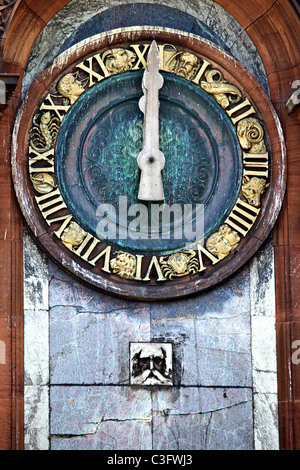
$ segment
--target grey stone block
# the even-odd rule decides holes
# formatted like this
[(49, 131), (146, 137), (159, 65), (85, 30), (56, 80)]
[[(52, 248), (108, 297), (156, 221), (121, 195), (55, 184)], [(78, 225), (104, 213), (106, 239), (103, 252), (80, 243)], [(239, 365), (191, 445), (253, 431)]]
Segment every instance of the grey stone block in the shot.
[(99, 313), (81, 312), (75, 307), (56, 307), (51, 309), (50, 322), (50, 359), (51, 383), (88, 384), (123, 384), (129, 382), (129, 343), (133, 341), (149, 341), (150, 333), (149, 313), (147, 309), (137, 309), (130, 311), (116, 310), (108, 315)]
[(234, 389), (194, 388), (188, 387), (180, 390), (172, 389), (165, 391), (159, 391), (153, 395), (153, 447), (158, 450), (253, 450), (253, 431), (251, 389)]
[(50, 404), (52, 409), (51, 432), (53, 434), (51, 442), (51, 449), (70, 450), (141, 450), (150, 449), (152, 444), (151, 423), (151, 394), (148, 390), (125, 387), (51, 387)]

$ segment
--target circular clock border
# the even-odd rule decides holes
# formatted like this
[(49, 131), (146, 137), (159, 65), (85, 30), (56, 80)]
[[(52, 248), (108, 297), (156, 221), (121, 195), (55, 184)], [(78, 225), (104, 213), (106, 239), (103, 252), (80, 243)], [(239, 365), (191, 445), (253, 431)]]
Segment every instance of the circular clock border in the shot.
[[(267, 95), (250, 72), (234, 58), (214, 44), (197, 36), (180, 31), (156, 27), (131, 27), (99, 34), (74, 46), (54, 60), (53, 64), (41, 73), (34, 82), (23, 101), (15, 122), (12, 147), (12, 175), (18, 202), (28, 226), (37, 243), (45, 250), (52, 259), (77, 278), (109, 293), (134, 299), (151, 300), (164, 300), (184, 297), (209, 289), (228, 278), (239, 269), (254, 255), (271, 231), (280, 211), (285, 191), (286, 177), (286, 153), (283, 135), (278, 117)], [(38, 162), (43, 161), (51, 165), (51, 154), (47, 159), (47, 152), (39, 154), (30, 149), (30, 134), (33, 119), (39, 106), (43, 105), (46, 111), (45, 98), (48, 97), (48, 109), (52, 109), (59, 117), (61, 110), (70, 108), (66, 100), (59, 109), (51, 97), (55, 91), (53, 87), (66, 74), (78, 69), (78, 64), (84, 64), (87, 79), (93, 86), (100, 78), (102, 52), (115, 48), (128, 48), (136, 43), (136, 64), (140, 64), (143, 69), (144, 52), (153, 39), (162, 47), (176, 48), (177, 56), (186, 52), (199, 58), (197, 72), (189, 79), (200, 86), (206, 76), (207, 90), (219, 104), (235, 126), (241, 121), (244, 112), (261, 122), (264, 132), (264, 141), (269, 159), (267, 177), (269, 188), (264, 192), (261, 208), (249, 212), (253, 217), (251, 227), (244, 237), (238, 230), (240, 241), (224, 258), (218, 258), (204, 247), (196, 247), (194, 253), (179, 254), (176, 261), (188, 260), (190, 269), (181, 275), (172, 276), (172, 263), (170, 259), (159, 260), (154, 256), (149, 264), (147, 273), (141, 274), (142, 259), (136, 259), (135, 276), (130, 279), (123, 276), (116, 270), (112, 273), (108, 251), (104, 251), (96, 256), (90, 255), (99, 241), (86, 237), (81, 244), (74, 249), (63, 244), (60, 237), (70, 220), (65, 216), (61, 216), (59, 226), (45, 216), (46, 207), (61, 203), (59, 193), (53, 192), (53, 198), (34, 192), (28, 168), (28, 154), (29, 150), (33, 153), (31, 161), (33, 174), (37, 175)], [(234, 96), (237, 89), (241, 94), (238, 101), (222, 102), (219, 95), (213, 93), (208, 87), (217, 84), (229, 84), (229, 91), (223, 93), (225, 101)], [(248, 208), (245, 199), (241, 198), (236, 215), (247, 214)], [(237, 219), (233, 218), (229, 220), (231, 233), (236, 225)], [(90, 73), (93, 59), (100, 66)], [(99, 259), (103, 260), (101, 269), (95, 262)], [(205, 75), (211, 70), (215, 71), (215, 75)], [(175, 57), (171, 49), (169, 61)], [(151, 275), (156, 270), (156, 279)], [(167, 270), (162, 272), (162, 265)], [(255, 171), (263, 169), (259, 167)], [(165, 278), (163, 272), (167, 273)]]

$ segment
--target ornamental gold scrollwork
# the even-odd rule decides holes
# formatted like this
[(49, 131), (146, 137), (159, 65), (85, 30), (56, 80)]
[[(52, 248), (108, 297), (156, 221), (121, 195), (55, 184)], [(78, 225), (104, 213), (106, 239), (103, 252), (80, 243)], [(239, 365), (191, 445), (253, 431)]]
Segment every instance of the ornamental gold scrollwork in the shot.
[(261, 204), (261, 197), (270, 183), (267, 183), (265, 179), (256, 177), (249, 178), (248, 176), (244, 176), (242, 184), (242, 192), (243, 196), (247, 199), (248, 203), (258, 208)]
[(221, 105), (224, 110), (232, 103), (240, 100), (242, 95), (239, 89), (234, 85), (228, 83), (228, 80), (224, 79), (222, 72), (216, 69), (213, 69), (206, 72), (205, 75), (206, 81), (201, 81), (201, 87), (208, 93), (213, 95), (217, 103)]
[(237, 126), (237, 135), (240, 142), (241, 147), (251, 153), (257, 154), (266, 152), (265, 144), (263, 139), (264, 137), (264, 131), (257, 118), (250, 117), (240, 120)]
[(87, 234), (76, 222), (72, 221), (69, 226), (65, 229), (61, 236), (61, 240), (64, 245), (71, 251), (82, 243)]
[(41, 115), (40, 122), (38, 125), (37, 122), (38, 115), (35, 115), (33, 119), (33, 126), (30, 132), (32, 136), (30, 141), (30, 145), (32, 149), (40, 153), (43, 153), (51, 149), (54, 145), (59, 129), (59, 120), (48, 111)]
[(110, 261), (110, 265), (113, 273), (116, 274), (122, 278), (129, 279), (133, 279), (135, 275), (136, 269), (136, 257), (132, 254), (120, 251), (119, 253), (118, 251), (116, 258), (115, 258)]
[(190, 274), (192, 275), (197, 273), (199, 270), (199, 262), (196, 255), (195, 251), (191, 250), (187, 250), (181, 253), (176, 253), (168, 257), (160, 257), (159, 261), (161, 266), (162, 272), (166, 279), (172, 279), (175, 277), (181, 277)]
[(226, 223), (220, 227), (218, 232), (215, 233), (209, 237), (206, 243), (206, 247), (208, 251), (218, 258), (222, 259), (229, 255), (237, 246), (240, 240), (238, 233), (230, 228)]

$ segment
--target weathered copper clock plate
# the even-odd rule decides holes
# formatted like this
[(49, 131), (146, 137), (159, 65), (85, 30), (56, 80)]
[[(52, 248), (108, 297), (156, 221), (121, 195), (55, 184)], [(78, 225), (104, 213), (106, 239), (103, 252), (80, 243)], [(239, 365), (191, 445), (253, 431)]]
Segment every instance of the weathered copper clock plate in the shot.
[[(117, 220), (119, 212), (119, 197), (126, 197), (128, 207), (138, 203), (139, 170), (136, 159), (142, 145), (143, 116), (138, 107), (138, 101), (141, 91), (142, 72), (127, 72), (107, 79), (91, 89), (78, 99), (63, 121), (56, 143), (55, 157), (57, 183), (70, 212), (85, 230), (97, 237), (97, 209), (100, 204), (112, 204), (116, 209)], [(203, 204), (205, 213), (205, 237), (214, 232), (222, 219), (229, 214), (236, 201), (242, 178), (242, 158), (236, 135), (228, 117), (224, 116), (215, 100), (198, 86), (180, 77), (164, 73), (164, 86), (160, 96), (160, 122), (161, 147), (166, 159), (164, 178), (165, 202), (171, 207), (177, 203), (183, 211), (185, 205)], [(153, 241), (149, 228), (147, 237), (114, 239), (108, 239), (115, 249), (148, 255), (163, 255), (186, 249), (189, 245), (204, 242), (203, 237), (195, 240), (183, 233), (178, 239), (174, 238), (174, 222), (169, 232)], [(145, 211), (151, 208), (148, 203), (144, 203)], [(111, 99), (107, 105), (107, 95)]]
[[(188, 295), (210, 288), (233, 274), (250, 259), (267, 237), (275, 222), (281, 206), (285, 187), (285, 150), (279, 121), (267, 96), (251, 74), (239, 63), (224, 51), (199, 37), (173, 30), (147, 27), (118, 30), (96, 36), (73, 47), (61, 56), (35, 81), (24, 100), (16, 121), (12, 157), (13, 179), (19, 203), (32, 234), (49, 255), (72, 274), (94, 286), (114, 294), (147, 300), (166, 299)], [(174, 207), (181, 215), (188, 204), (191, 209), (191, 222), (195, 224), (196, 214), (203, 213), (203, 231), (185, 232), (173, 216), (166, 231), (150, 232), (141, 232), (140, 213), (132, 212), (135, 207), (149, 215), (154, 206), (148, 202), (141, 204), (137, 197), (139, 169), (135, 161), (142, 146), (143, 116), (137, 104), (142, 93), (141, 84), (150, 45), (155, 39), (160, 55), (160, 71), (164, 79), (164, 85), (160, 92), (160, 145), (167, 160), (162, 175), (166, 198), (155, 208)], [(106, 229), (113, 222), (117, 228), (118, 238), (113, 230), (104, 232), (101, 220), (106, 222)], [(116, 211), (106, 215), (112, 206)], [(131, 208), (125, 218), (125, 208)]]

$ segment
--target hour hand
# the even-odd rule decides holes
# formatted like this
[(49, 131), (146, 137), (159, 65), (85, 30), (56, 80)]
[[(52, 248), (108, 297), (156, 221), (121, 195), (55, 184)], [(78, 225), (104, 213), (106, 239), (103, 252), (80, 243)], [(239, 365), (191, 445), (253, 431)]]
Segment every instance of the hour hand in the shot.
[(141, 170), (138, 198), (141, 200), (152, 201), (164, 200), (164, 195), (161, 172), (165, 164), (165, 158), (159, 147), (159, 90), (163, 85), (163, 78), (159, 73), (159, 51), (156, 42), (153, 41), (149, 50), (146, 68), (143, 76), (142, 87), (144, 94), (141, 98), (139, 104), (141, 110), (144, 114), (143, 148), (138, 156), (137, 161), (138, 165)]

